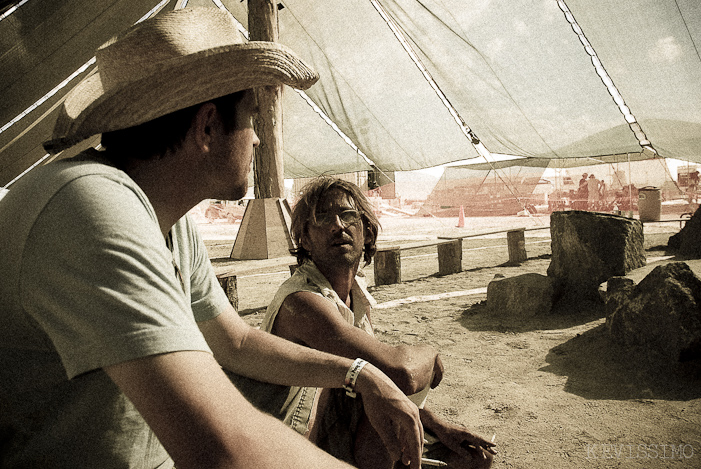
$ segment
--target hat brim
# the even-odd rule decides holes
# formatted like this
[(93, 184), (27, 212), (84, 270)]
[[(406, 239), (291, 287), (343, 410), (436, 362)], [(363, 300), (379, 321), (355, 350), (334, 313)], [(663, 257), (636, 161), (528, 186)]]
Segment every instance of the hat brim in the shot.
[(151, 73), (135, 81), (125, 83), (111, 91), (104, 91), (98, 72), (87, 78), (72, 90), (66, 97), (57, 120), (52, 140), (44, 143), (45, 149), (54, 154), (94, 135), (135, 126), (187, 107), (243, 90), (264, 86), (285, 84), (298, 89), (307, 89), (318, 80), (318, 74), (283, 44), (268, 42), (250, 42), (242, 44), (224, 46), (177, 58), (162, 64)]

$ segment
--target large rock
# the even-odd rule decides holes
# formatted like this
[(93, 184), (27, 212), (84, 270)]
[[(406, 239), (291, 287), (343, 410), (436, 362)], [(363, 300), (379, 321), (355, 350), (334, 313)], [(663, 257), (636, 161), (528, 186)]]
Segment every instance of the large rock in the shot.
[(494, 279), (487, 286), (487, 307), (489, 311), (497, 314), (517, 318), (528, 318), (540, 313), (548, 313), (551, 309), (554, 290), (552, 280), (546, 276), (535, 273), (528, 273), (518, 276)]
[(642, 224), (637, 220), (615, 215), (582, 211), (561, 211), (552, 213), (551, 218), (552, 258), (546, 274), (555, 281), (555, 295), (571, 301), (579, 299), (599, 301), (598, 286), (613, 276), (622, 276), (634, 269), (646, 265)]
[(677, 233), (669, 238), (668, 242), (668, 246), (672, 249), (676, 251), (678, 255), (684, 256), (690, 258), (701, 258), (701, 210), (697, 209), (691, 218), (687, 221), (682, 229)]
[(656, 267), (637, 285), (630, 283), (620, 283), (616, 289), (609, 289), (606, 305), (607, 316), (606, 324), (612, 338), (622, 344), (644, 346), (669, 359), (683, 361), (689, 359), (701, 357), (701, 281), (685, 262), (674, 262)]

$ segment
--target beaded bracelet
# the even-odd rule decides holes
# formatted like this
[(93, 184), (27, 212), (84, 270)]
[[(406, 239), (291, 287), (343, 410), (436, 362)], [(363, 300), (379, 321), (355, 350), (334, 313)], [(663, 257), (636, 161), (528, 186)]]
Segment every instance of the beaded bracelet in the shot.
[(346, 393), (349, 397), (354, 398), (356, 397), (355, 387), (357, 379), (361, 370), (368, 362), (358, 357), (353, 363), (349, 369), (346, 375), (345, 380), (343, 387), (346, 391)]

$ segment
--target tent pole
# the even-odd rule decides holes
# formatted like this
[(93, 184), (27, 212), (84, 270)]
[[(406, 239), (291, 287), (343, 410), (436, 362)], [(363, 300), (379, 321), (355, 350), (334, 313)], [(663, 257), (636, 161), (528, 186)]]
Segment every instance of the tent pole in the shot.
[[(254, 150), (254, 185), (255, 199), (248, 202), (230, 257), (234, 259), (267, 259), (288, 256), (294, 245), (290, 232), (290, 206), (284, 198), (284, 183), (282, 137), (282, 86), (267, 86), (254, 89), (259, 110), (254, 122), (254, 127), (261, 144)], [(250, 41), (278, 41), (278, 3), (270, 0), (248, 0), (249, 26)]]
[(627, 155), (628, 165), (628, 177), (629, 199), (629, 210), (630, 218), (634, 217), (633, 216), (632, 194), (632, 176), (631, 169), (630, 154), (628, 151)]
[[(259, 110), (259, 114), (255, 120), (256, 132), (260, 140), (260, 145), (255, 151), (254, 176), (256, 198), (279, 198), (283, 196), (284, 190), (284, 183), (282, 153), (282, 106), (281, 102), (282, 86), (267, 86), (255, 89)], [(248, 0), (250, 41), (278, 42), (278, 11), (277, 2), (269, 0)]]

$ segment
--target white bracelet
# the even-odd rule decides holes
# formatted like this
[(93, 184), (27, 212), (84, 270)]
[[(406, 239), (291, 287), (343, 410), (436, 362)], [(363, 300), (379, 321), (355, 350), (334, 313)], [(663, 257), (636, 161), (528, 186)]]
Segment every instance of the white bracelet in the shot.
[(346, 394), (350, 397), (355, 398), (356, 396), (355, 387), (357, 379), (361, 370), (368, 362), (358, 357), (353, 363), (349, 369), (346, 375), (345, 380), (343, 387), (346, 391)]

